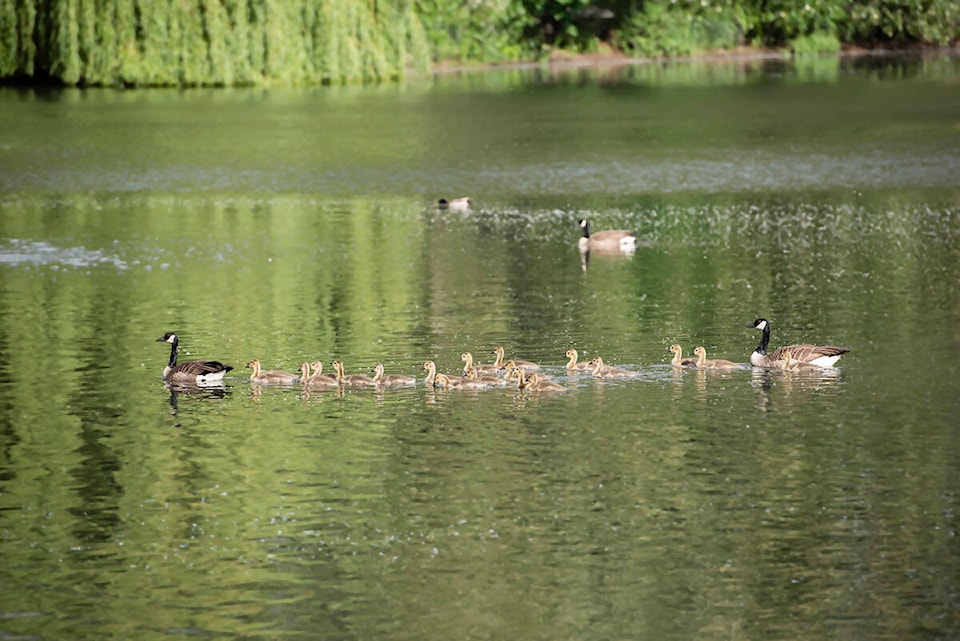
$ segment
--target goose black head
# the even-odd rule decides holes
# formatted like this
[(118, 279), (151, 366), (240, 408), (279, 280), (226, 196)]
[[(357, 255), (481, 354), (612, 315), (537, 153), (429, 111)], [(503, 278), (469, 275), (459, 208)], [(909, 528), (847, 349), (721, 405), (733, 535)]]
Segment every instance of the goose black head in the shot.
[(156, 339), (156, 342), (164, 342), (174, 344), (178, 342), (178, 338), (176, 333), (172, 332), (166, 332), (164, 335)]
[(748, 328), (752, 328), (760, 330), (764, 330), (769, 326), (769, 322), (765, 319), (761, 318), (757, 318), (752, 324), (747, 325)]

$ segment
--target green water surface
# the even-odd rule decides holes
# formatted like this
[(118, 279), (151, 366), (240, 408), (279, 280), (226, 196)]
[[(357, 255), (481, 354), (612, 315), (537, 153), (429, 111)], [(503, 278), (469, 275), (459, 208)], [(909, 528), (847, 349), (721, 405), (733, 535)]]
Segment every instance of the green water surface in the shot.
[[(307, 639), (658, 639), (945, 639), (960, 636), (960, 106), (956, 58), (890, 57), (465, 73), (372, 88), (106, 91), (0, 90), (0, 635), (28, 639), (302, 638)], [(852, 348), (832, 372), (678, 371), (668, 365), (670, 343), (746, 364), (760, 336), (746, 325), (759, 316), (771, 319), (774, 346), (808, 341)], [(567, 390), (550, 394), (504, 389), (438, 392), (421, 383), (425, 359), (453, 374), (465, 349), (487, 363), (498, 344), (511, 356), (539, 362)], [(366, 372), (377, 362), (421, 381), (396, 391), (250, 386), (246, 361), (293, 371), (304, 361), (341, 359), (349, 372)], [(183, 358), (215, 358), (234, 365), (223, 388), (194, 392), (167, 389), (159, 378), (169, 350), (154, 339), (169, 330), (180, 333)], [(634, 228), (640, 245), (633, 256), (579, 256), (576, 221), (587, 216), (596, 228)], [(637, 379), (613, 381), (566, 375), (564, 350), (638, 372)], [(475, 205), (467, 214), (438, 211), (435, 200), (468, 195)]]

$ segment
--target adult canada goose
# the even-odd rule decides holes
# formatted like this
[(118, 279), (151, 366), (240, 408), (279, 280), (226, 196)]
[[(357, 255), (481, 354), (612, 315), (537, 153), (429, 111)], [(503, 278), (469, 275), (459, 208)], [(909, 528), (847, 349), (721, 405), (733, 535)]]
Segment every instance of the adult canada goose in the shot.
[(333, 360), (332, 364), (336, 372), (336, 377), (338, 382), (343, 385), (356, 386), (366, 386), (368, 387), (376, 385), (372, 377), (361, 374), (355, 374), (345, 375), (343, 365), (340, 360)]
[[(523, 360), (514, 359), (510, 361), (527, 372), (536, 371), (540, 369), (539, 365), (535, 363)], [(502, 346), (497, 346), (492, 352), (497, 356), (494, 364), (498, 369), (504, 368), (504, 349)]]
[(305, 380), (301, 377), (302, 382), (312, 387), (335, 387), (340, 385), (335, 376), (323, 374), (323, 363), (320, 361), (314, 361), (309, 364), (310, 371), (309, 376), (309, 380)]
[(697, 346), (694, 351), (697, 356), (696, 367), (700, 369), (742, 369), (741, 365), (732, 361), (721, 359), (707, 359), (705, 347), (701, 346)]
[(582, 253), (592, 251), (600, 253), (608, 252), (633, 253), (636, 249), (636, 237), (634, 232), (626, 230), (606, 230), (590, 233), (590, 222), (586, 219), (579, 219), (578, 224), (582, 230), (582, 235), (578, 242), (578, 247)]
[(672, 352), (674, 355), (671, 361), (671, 365), (675, 367), (694, 367), (697, 363), (697, 359), (693, 358), (682, 358), (682, 347), (678, 344), (673, 344), (669, 347), (668, 351)]
[(374, 373), (373, 380), (377, 385), (390, 386), (409, 386), (417, 384), (414, 377), (396, 374), (384, 375), (384, 367), (382, 363), (377, 363), (374, 368)]
[(472, 200), (468, 197), (462, 197), (449, 200), (441, 197), (438, 201), (438, 209), (445, 210), (458, 213), (465, 213), (469, 211), (472, 205)]
[(195, 384), (199, 386), (222, 383), (225, 374), (234, 368), (217, 361), (195, 360), (177, 364), (179, 340), (177, 334), (173, 332), (167, 332), (156, 340), (156, 342), (165, 342), (171, 344), (171, 352), (168, 364), (164, 367), (162, 375), (164, 381)]
[(579, 355), (577, 349), (571, 348), (565, 351), (565, 356), (569, 359), (566, 365), (566, 369), (574, 371), (585, 371), (591, 369), (591, 365), (587, 362), (578, 362)]
[(298, 376), (294, 374), (280, 370), (262, 370), (260, 360), (254, 359), (246, 363), (246, 367), (252, 370), (250, 382), (254, 384), (265, 385), (280, 385), (291, 384), (300, 380)]
[(770, 323), (766, 319), (760, 318), (747, 326), (761, 331), (762, 335), (759, 345), (751, 355), (750, 364), (756, 367), (777, 369), (781, 368), (787, 351), (791, 354), (791, 361), (799, 363), (807, 363), (819, 367), (832, 367), (840, 358), (844, 354), (850, 351), (849, 348), (834, 346), (817, 346), (809, 344), (798, 344), (780, 347), (767, 354), (770, 337)]
[(638, 377), (638, 373), (605, 365), (601, 357), (597, 356), (590, 362), (593, 369), (593, 373), (595, 377), (618, 378), (634, 378)]
[(463, 370), (465, 375), (472, 366), (479, 374), (497, 374), (500, 370), (500, 368), (493, 364), (475, 364), (473, 361), (473, 357), (471, 352), (465, 352), (461, 354), (461, 360), (464, 361), (464, 366)]

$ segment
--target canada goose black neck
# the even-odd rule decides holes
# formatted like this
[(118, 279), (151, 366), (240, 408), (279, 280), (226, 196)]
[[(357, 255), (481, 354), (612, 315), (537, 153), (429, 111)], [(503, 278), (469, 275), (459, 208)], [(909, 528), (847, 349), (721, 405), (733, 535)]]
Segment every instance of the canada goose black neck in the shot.
[(766, 355), (770, 337), (770, 323), (765, 319), (760, 318), (756, 320), (753, 324), (748, 326), (753, 328), (762, 330), (762, 334), (761, 339), (755, 351), (761, 355)]
[(156, 340), (156, 342), (166, 342), (171, 344), (171, 350), (168, 367), (172, 369), (176, 366), (178, 357), (178, 345), (179, 343), (177, 334), (172, 332), (167, 332)]
[(578, 223), (582, 230), (582, 237), (589, 240), (590, 236), (589, 225), (589, 221), (586, 219), (580, 219)]

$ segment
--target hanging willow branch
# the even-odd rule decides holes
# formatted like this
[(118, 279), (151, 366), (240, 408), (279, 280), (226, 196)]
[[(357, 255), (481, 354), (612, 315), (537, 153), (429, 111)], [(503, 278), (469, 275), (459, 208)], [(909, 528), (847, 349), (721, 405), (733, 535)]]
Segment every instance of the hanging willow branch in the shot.
[[(411, 64), (424, 69), (429, 62), (424, 33), (409, 0), (4, 0), (0, 2), (0, 78), (55, 82), (70, 85), (136, 86), (175, 85), (252, 85), (276, 83), (331, 83), (388, 79), (402, 76)], [(411, 51), (422, 58), (412, 59)]]

